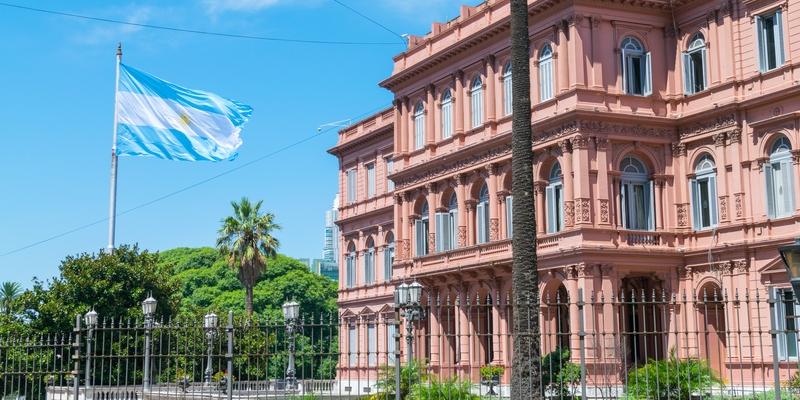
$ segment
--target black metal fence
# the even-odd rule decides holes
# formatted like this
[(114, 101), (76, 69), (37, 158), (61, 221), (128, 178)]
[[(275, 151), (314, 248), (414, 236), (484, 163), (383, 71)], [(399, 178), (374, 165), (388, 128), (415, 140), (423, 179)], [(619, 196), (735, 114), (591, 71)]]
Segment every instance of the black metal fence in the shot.
[[(437, 293), (426, 297), (416, 308), (349, 311), (337, 316), (308, 316), (292, 320), (235, 319), (232, 314), (222, 317), (217, 326), (203, 326), (203, 321), (134, 321), (106, 318), (89, 327), (77, 316), (74, 332), (26, 338), (0, 337), (0, 388), (4, 399), (67, 399), (298, 398), (398, 398), (412, 400), (500, 398), (510, 395), (513, 305), (502, 295), (448, 296)], [(791, 291), (776, 288), (729, 293), (706, 289), (697, 294), (631, 291), (609, 296), (598, 294), (568, 296), (564, 287), (543, 294), (538, 316), (541, 325), (539, 375), (544, 397), (566, 399), (776, 399), (800, 398), (798, 372), (798, 339), (795, 318), (799, 310)]]

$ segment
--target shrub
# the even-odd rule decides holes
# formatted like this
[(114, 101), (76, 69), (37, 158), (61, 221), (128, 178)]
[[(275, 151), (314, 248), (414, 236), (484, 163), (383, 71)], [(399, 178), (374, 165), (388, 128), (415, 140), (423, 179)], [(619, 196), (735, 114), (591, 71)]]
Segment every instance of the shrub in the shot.
[[(412, 362), (401, 367), (401, 377), (400, 388), (401, 398), (405, 399), (409, 392), (412, 386), (416, 383), (425, 381), (427, 377), (425, 364), (417, 361)], [(378, 380), (376, 386), (379, 392), (369, 397), (376, 396), (376, 398), (387, 398), (386, 394), (390, 395), (389, 397), (393, 399), (396, 391), (395, 370), (395, 366), (383, 365), (378, 372)]]
[(697, 359), (678, 359), (673, 350), (667, 360), (650, 360), (643, 366), (629, 373), (627, 377), (627, 383), (625, 389), (627, 399), (641, 399), (656, 400), (682, 398), (688, 399), (693, 395), (698, 395), (704, 398), (709, 397), (710, 390), (716, 383), (720, 385), (721, 381), (706, 363)]
[(490, 381), (502, 375), (504, 371), (504, 367), (497, 365), (485, 365), (480, 368), (480, 374), (482, 378), (486, 381)]
[(406, 400), (480, 400), (480, 396), (471, 392), (471, 383), (468, 381), (452, 379), (444, 381), (440, 381), (433, 379), (428, 382), (418, 382), (411, 387), (408, 397), (405, 397)]
[(544, 356), (541, 361), (542, 381), (542, 389), (545, 395), (562, 399), (572, 399), (575, 386), (580, 382), (580, 366), (570, 362), (570, 350), (563, 348), (559, 348), (554, 351)]

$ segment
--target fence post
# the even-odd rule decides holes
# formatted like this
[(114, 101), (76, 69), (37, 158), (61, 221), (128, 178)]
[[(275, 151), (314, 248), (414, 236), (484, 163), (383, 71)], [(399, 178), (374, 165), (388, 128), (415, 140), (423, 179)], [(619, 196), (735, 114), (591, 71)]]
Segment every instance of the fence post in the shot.
[(771, 325), (770, 333), (772, 341), (773, 370), (774, 378), (775, 400), (781, 400), (781, 391), (779, 369), (778, 340), (778, 335), (776, 315), (776, 305), (777, 299), (775, 299), (773, 288), (769, 286), (768, 291), (768, 300)]
[(395, 309), (395, 336), (394, 334), (395, 346), (395, 400), (402, 400), (401, 391), (401, 363), (400, 346), (401, 342), (400, 337), (400, 308), (396, 306)]
[(578, 300), (577, 304), (578, 310), (579, 330), (578, 332), (579, 342), (580, 362), (581, 376), (580, 374), (581, 392), (581, 399), (587, 399), (586, 372), (585, 347), (585, 338), (586, 334), (585, 329), (584, 312), (583, 312), (585, 304), (584, 299), (583, 288), (578, 288)]
[(75, 330), (75, 336), (73, 344), (74, 350), (73, 358), (74, 362), (74, 369), (72, 373), (73, 377), (73, 400), (79, 400), (80, 380), (80, 357), (81, 335), (81, 316), (77, 314), (75, 325), (74, 332)]
[(233, 366), (233, 330), (234, 332), (233, 323), (233, 312), (229, 310), (228, 317), (228, 322), (226, 327), (227, 343), (227, 348), (226, 359), (227, 365), (226, 370), (227, 380), (226, 384), (227, 386), (227, 399), (232, 400), (233, 376), (232, 372)]

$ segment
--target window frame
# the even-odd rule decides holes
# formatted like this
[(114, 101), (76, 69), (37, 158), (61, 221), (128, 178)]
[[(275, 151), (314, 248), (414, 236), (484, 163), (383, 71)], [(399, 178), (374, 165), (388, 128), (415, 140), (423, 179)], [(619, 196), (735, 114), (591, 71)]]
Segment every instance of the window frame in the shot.
[(346, 170), (345, 174), (346, 176), (347, 204), (353, 204), (358, 201), (357, 184), (357, 167), (355, 166)]
[(491, 218), (490, 214), (488, 185), (484, 183), (480, 190), (476, 204), (475, 220), (476, 226), (475, 232), (476, 240), (476, 244), (482, 244), (490, 242), (490, 224)]
[(546, 215), (546, 233), (551, 234), (559, 232), (564, 229), (564, 201), (563, 178), (563, 173), (559, 162), (555, 162), (552, 167), (548, 179), (548, 183), (545, 189)]
[(426, 125), (425, 106), (424, 102), (421, 100), (415, 104), (414, 112), (412, 118), (414, 126), (414, 149), (417, 150), (423, 149), (425, 145)]
[(428, 247), (428, 236), (430, 231), (429, 210), (427, 202), (425, 202), (421, 208), (421, 214), (417, 220), (415, 220), (415, 251), (416, 256), (420, 257), (428, 255), (431, 251)]
[(511, 62), (510, 60), (504, 65), (502, 77), (503, 89), (503, 112), (504, 116), (508, 116), (512, 114), (513, 110), (513, 86), (511, 66)]
[[(758, 59), (758, 66), (759, 72), (764, 73), (777, 69), (784, 65), (786, 61), (782, 10), (779, 6), (777, 9), (765, 12), (755, 16), (756, 41), (757, 51), (756, 56)], [(767, 48), (767, 31), (764, 26), (765, 19), (773, 19), (772, 31), (773, 35), (773, 49), (775, 66), (770, 69)]]
[(481, 76), (477, 75), (471, 82), (470, 87), (470, 104), (471, 128), (474, 129), (481, 127), (484, 123), (484, 107), (483, 80)]
[(376, 176), (376, 162), (371, 162), (366, 164), (365, 163), (366, 175), (366, 188), (367, 198), (372, 198), (377, 195)]
[[(773, 317), (775, 321), (775, 329), (778, 333), (776, 338), (778, 346), (777, 351), (779, 360), (784, 361), (797, 361), (800, 354), (800, 346), (798, 346), (797, 333), (797, 324), (800, 320), (794, 317), (800, 315), (800, 307), (794, 299), (793, 290), (790, 288), (782, 288), (772, 287), (772, 295), (775, 302), (775, 307)], [(793, 315), (787, 314), (787, 304), (793, 304)], [(791, 342), (794, 346), (794, 355), (789, 354), (789, 345)], [(790, 321), (794, 326), (795, 332), (789, 332)], [(791, 298), (786, 295), (791, 293)]]
[(539, 92), (540, 102), (551, 100), (554, 96), (554, 60), (552, 46), (548, 43), (544, 45), (540, 51), (538, 62), (539, 70)]
[(383, 259), (384, 267), (384, 282), (389, 282), (392, 280), (393, 266), (395, 247), (394, 235), (390, 233), (387, 240), (387, 243), (384, 249), (384, 255)]
[[(693, 226), (696, 231), (711, 229), (718, 226), (719, 220), (717, 194), (716, 167), (712, 157), (706, 153), (697, 161), (695, 169), (695, 175), (690, 181), (692, 193)], [(701, 185), (705, 182), (707, 189), (705, 195), (708, 196), (707, 200), (709, 211), (709, 218), (708, 223), (704, 222), (702, 205), (703, 203)]]
[[(620, 47), (622, 71), (623, 90), (626, 94), (640, 96), (648, 96), (652, 94), (652, 70), (651, 53), (647, 50), (639, 39), (632, 36), (626, 36), (622, 41)], [(633, 74), (634, 64), (634, 59), (639, 59), (639, 70), (637, 74)], [(634, 87), (635, 83), (632, 79), (638, 75), (640, 88)], [(642, 89), (640, 92), (635, 89)]]
[(447, 88), (442, 93), (440, 100), (441, 128), (441, 133), (442, 139), (448, 139), (453, 136), (453, 112), (454, 98), (451, 89)]
[(391, 192), (395, 190), (395, 185), (393, 180), (388, 177), (393, 173), (393, 166), (394, 162), (392, 156), (388, 156), (384, 158), (386, 174), (385, 179), (385, 188), (387, 193)]
[[(699, 93), (708, 89), (707, 54), (707, 43), (702, 33), (698, 32), (693, 35), (690, 40), (687, 49), (682, 53), (684, 66), (683, 74), (684, 82), (684, 94), (689, 95)], [(696, 72), (696, 67), (695, 56), (699, 56), (702, 72), (702, 87), (698, 88)]]
[[(620, 165), (621, 176), (619, 189), (620, 203), (620, 209), (623, 228), (627, 230), (648, 231), (655, 231), (654, 192), (654, 187), (650, 173), (644, 163), (636, 157), (629, 155), (624, 157)], [(638, 199), (636, 195), (636, 188), (641, 186), (641, 202), (643, 217), (642, 223), (643, 227), (639, 226), (639, 217), (636, 205)], [(634, 167), (640, 168), (639, 172), (624, 171), (628, 167), (623, 164), (629, 160), (635, 160), (639, 165)], [(637, 223), (632, 224), (631, 218)], [(630, 162), (628, 166), (634, 166)]]
[[(770, 147), (769, 159), (766, 164), (764, 169), (765, 173), (767, 198), (767, 212), (768, 218), (773, 219), (788, 217), (794, 214), (795, 205), (794, 190), (795, 180), (793, 171), (794, 167), (792, 159), (791, 147), (791, 143), (785, 135), (782, 135), (774, 141)], [(783, 195), (779, 197), (778, 183), (783, 191)], [(780, 176), (775, 173), (779, 170)], [(778, 178), (783, 182), (777, 182)]]

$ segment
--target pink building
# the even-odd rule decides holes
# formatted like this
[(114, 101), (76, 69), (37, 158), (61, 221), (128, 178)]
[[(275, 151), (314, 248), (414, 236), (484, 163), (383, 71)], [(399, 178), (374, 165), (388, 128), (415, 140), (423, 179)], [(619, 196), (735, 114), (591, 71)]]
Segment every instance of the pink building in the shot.
[[(623, 303), (624, 296), (657, 293), (676, 306), (651, 329), (660, 334), (632, 342), (627, 350), (614, 349), (604, 335), (632, 337), (648, 329), (641, 313), (621, 317), (616, 306), (596, 304), (585, 312), (585, 330), (593, 335), (584, 352), (593, 374), (600, 375), (600, 368), (634, 357), (661, 358), (673, 349), (679, 355), (705, 358), (728, 381), (771, 380), (768, 370), (756, 379), (758, 369), (773, 365), (773, 346), (767, 333), (771, 313), (785, 330), (793, 326), (791, 301), (767, 306), (768, 292), (789, 300), (788, 282), (777, 248), (800, 234), (800, 62), (800, 0), (696, 0), (586, 1), (529, 0), (533, 146), (542, 299), (575, 298), (582, 288), (586, 301)], [(360, 371), (366, 375), (390, 359), (392, 330), (379, 322), (393, 318), (392, 292), (397, 283), (416, 279), (426, 287), (428, 315), (418, 326), (417, 352), (435, 368), (448, 368), (474, 378), (481, 364), (511, 365), (508, 295), (511, 288), (511, 161), (510, 140), (509, 1), (490, 0), (475, 7), (462, 6), (459, 17), (444, 23), (434, 23), (426, 36), (410, 36), (408, 50), (394, 57), (393, 73), (379, 85), (395, 93), (395, 106), (343, 130), (331, 153), (339, 156), (341, 205), (340, 312), (347, 323), (341, 333), (340, 375)], [(544, 329), (559, 330), (567, 339), (542, 340), (545, 347), (577, 346), (578, 308), (567, 303), (563, 313), (541, 312)], [(794, 334), (778, 334), (776, 354), (787, 379), (799, 353)], [(648, 343), (658, 349), (637, 355)], [(766, 342), (757, 353), (755, 339)], [(713, 306), (712, 292), (721, 302)]]

